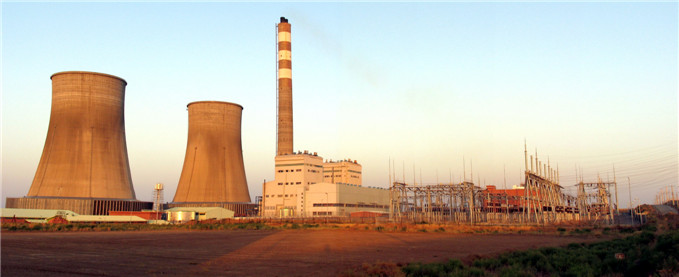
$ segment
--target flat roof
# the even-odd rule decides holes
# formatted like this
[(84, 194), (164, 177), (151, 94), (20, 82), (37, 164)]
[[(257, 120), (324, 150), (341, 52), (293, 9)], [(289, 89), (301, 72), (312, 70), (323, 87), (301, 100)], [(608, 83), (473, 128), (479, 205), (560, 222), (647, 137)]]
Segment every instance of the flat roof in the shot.
[(92, 215), (78, 215), (76, 216), (69, 216), (65, 218), (70, 222), (147, 222), (147, 220), (137, 216), (114, 216)]
[(175, 208), (166, 209), (165, 211), (175, 212), (184, 211), (202, 212), (206, 212), (212, 210), (219, 209), (234, 212), (231, 210), (220, 207), (173, 207)]
[(6, 208), (2, 208), (0, 211), (0, 216), (6, 218), (12, 217), (23, 218), (40, 218), (44, 219), (53, 217), (58, 214), (65, 215), (79, 215), (73, 211), (67, 210), (62, 210), (40, 209), (28, 209)]

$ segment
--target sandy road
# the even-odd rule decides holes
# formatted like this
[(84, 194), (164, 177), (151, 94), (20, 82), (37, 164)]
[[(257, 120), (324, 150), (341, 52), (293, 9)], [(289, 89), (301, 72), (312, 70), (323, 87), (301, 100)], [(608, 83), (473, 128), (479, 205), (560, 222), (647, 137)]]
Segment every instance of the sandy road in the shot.
[(563, 245), (573, 242), (588, 242), (594, 239), (545, 235), (483, 235), (436, 233), (399, 233), (347, 230), (298, 230), (268, 231), (230, 230), (226, 231), (165, 231), (143, 232), (114, 232), (2, 233), (1, 244), (2, 276), (140, 276), (169, 275), (182, 276), (191, 275), (214, 276), (331, 276), (349, 268), (365, 263), (384, 262), (442, 261), (448, 258), (462, 258), (472, 255), (484, 255), (519, 249)]

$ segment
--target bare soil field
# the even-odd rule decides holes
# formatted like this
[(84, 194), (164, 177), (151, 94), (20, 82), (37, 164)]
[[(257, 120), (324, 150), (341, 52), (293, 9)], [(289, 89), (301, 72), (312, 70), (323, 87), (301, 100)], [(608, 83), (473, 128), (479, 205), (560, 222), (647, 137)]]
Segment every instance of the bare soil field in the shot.
[(449, 258), (464, 258), (473, 255), (489, 255), (512, 250), (564, 245), (574, 242), (592, 242), (599, 239), (591, 237), (521, 234), (463, 234), (408, 232), (388, 232), (322, 229), (318, 230), (233, 230), (211, 231), (149, 231), (127, 232), (2, 232), (1, 237), (1, 276), (148, 276), (166, 275), (183, 276), (332, 276), (365, 263), (386, 262), (398, 263), (443, 261)]

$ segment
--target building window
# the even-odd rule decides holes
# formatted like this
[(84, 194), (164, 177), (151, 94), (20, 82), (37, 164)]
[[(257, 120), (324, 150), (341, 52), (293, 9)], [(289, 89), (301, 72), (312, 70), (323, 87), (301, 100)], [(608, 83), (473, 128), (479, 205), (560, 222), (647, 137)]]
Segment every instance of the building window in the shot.
[(283, 183), (281, 182), (279, 182), (278, 185), (283, 185)]
[(300, 169), (296, 169), (297, 172), (301, 172), (303, 170)]
[(296, 182), (297, 185), (301, 184), (301, 182)]
[(285, 172), (282, 170), (278, 170), (279, 173)]

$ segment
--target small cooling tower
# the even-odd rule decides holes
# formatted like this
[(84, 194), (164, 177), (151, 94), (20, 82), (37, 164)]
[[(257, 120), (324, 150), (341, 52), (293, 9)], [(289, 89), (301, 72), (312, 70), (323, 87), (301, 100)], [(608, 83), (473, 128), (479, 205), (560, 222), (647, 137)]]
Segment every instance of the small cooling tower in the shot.
[(189, 122), (187, 148), (183, 167), (174, 199), (171, 206), (220, 206), (229, 208), (239, 213), (236, 209), (224, 204), (250, 202), (250, 198), (244, 168), (241, 138), (241, 124), (242, 106), (233, 103), (212, 101), (201, 101), (188, 104)]

